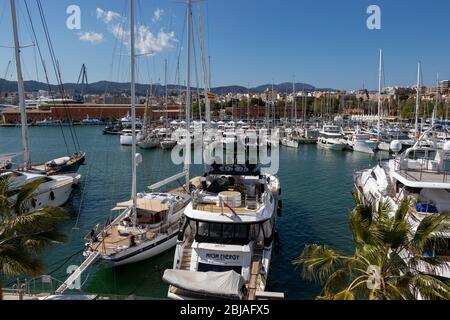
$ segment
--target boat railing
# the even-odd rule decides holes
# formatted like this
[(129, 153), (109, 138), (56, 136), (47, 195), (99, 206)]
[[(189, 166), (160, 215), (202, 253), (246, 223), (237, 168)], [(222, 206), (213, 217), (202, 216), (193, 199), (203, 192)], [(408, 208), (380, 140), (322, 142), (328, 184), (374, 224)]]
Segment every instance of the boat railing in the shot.
[(16, 296), (20, 301), (27, 297), (36, 297), (36, 294), (43, 294), (41, 293), (49, 294), (53, 294), (58, 287), (64, 282), (49, 275), (41, 275), (33, 278), (21, 280), (17, 279), (15, 282), (10, 284), (8, 288), (2, 288), (3, 292), (7, 294)]
[[(194, 195), (192, 203), (193, 209), (197, 210), (206, 211), (216, 212), (222, 208), (222, 211), (227, 211), (226, 204), (222, 206), (220, 200), (212, 202), (213, 201), (203, 201)], [(241, 200), (240, 205), (235, 208), (246, 208), (249, 210), (257, 210), (261, 205), (264, 201), (264, 196), (260, 197), (258, 195), (252, 196), (245, 193), (241, 193)]]
[(428, 158), (417, 158), (413, 159), (409, 158), (400, 158), (394, 158), (394, 166), (395, 170), (406, 175), (410, 172), (419, 173), (418, 180), (422, 180), (426, 174), (431, 174), (442, 175), (442, 182), (446, 183), (450, 182), (449, 176), (450, 170), (447, 165), (445, 161), (442, 161), (442, 164), (436, 160)]

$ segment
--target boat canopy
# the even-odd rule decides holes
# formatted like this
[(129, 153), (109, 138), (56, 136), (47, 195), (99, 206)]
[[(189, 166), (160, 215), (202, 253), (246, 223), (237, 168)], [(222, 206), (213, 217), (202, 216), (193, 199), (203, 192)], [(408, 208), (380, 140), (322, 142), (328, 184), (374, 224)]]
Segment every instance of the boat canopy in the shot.
[(64, 157), (62, 157), (51, 160), (46, 162), (45, 165), (48, 166), (60, 166), (66, 164), (70, 159), (70, 157), (66, 156)]
[(234, 271), (232, 270), (224, 272), (202, 272), (183, 270), (166, 269), (162, 279), (167, 283), (181, 289), (199, 294), (210, 295), (229, 298), (240, 299), (242, 293), (241, 289), (245, 286), (245, 281), (243, 277)]

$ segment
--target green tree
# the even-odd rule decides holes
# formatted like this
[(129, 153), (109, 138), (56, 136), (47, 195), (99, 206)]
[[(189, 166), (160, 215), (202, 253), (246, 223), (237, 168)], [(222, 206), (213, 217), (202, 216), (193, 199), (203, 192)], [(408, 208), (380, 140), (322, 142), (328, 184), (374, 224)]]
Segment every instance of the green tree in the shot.
[[(449, 232), (448, 219), (445, 215), (431, 215), (424, 218), (414, 232), (408, 219), (410, 206), (409, 200), (403, 200), (394, 216), (388, 215), (389, 209), (386, 204), (380, 203), (375, 215), (372, 207), (363, 205), (355, 196), (356, 206), (350, 213), (349, 221), (354, 240), (355, 248), (353, 255), (347, 256), (328, 246), (315, 244), (305, 246), (302, 253), (293, 263), (301, 268), (301, 274), (304, 279), (318, 281), (324, 284), (321, 294), (316, 299), (339, 300), (346, 300), (363, 299), (374, 300), (415, 299), (418, 294), (425, 299), (450, 299), (450, 286), (449, 279), (437, 276), (435, 271), (446, 267), (446, 262), (436, 257), (428, 257), (423, 254), (444, 245), (440, 239), (435, 236), (438, 232)], [(379, 267), (379, 286), (372, 287), (367, 285), (373, 278), (373, 266)], [(410, 259), (403, 259), (406, 253)]]
[(44, 266), (37, 256), (46, 246), (56, 243), (61, 243), (65, 241), (65, 236), (56, 229), (56, 225), (67, 217), (66, 213), (63, 209), (55, 207), (48, 207), (35, 210), (27, 210), (30, 206), (32, 196), (43, 180), (36, 180), (25, 185), (19, 190), (14, 201), (8, 198), (8, 192), (9, 178), (2, 178), (0, 181), (0, 301), (3, 297), (2, 289), (2, 280), (4, 276), (9, 277), (23, 274), (38, 275), (44, 273)]

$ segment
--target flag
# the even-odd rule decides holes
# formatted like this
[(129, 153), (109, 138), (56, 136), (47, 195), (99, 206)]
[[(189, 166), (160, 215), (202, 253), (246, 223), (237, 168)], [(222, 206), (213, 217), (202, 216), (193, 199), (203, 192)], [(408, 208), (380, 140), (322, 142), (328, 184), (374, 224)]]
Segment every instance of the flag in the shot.
[(234, 210), (234, 209), (229, 206), (223, 199), (224, 198), (220, 197), (220, 201), (222, 205), (222, 209), (225, 206), (227, 208), (235, 215), (237, 216), (237, 214)]

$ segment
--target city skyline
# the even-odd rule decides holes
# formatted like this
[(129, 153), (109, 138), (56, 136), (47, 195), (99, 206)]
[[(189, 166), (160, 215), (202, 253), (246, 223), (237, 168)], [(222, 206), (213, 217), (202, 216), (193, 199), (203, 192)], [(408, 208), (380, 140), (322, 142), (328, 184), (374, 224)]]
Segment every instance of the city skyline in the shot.
[[(322, 88), (353, 90), (365, 87), (373, 91), (377, 87), (379, 47), (384, 49), (385, 86), (409, 86), (415, 84), (417, 62), (421, 60), (424, 85), (435, 85), (437, 72), (441, 80), (450, 78), (450, 66), (448, 60), (450, 45), (445, 40), (445, 14), (450, 7), (445, 1), (435, 1), (432, 6), (420, 1), (375, 1), (346, 2), (345, 8), (340, 1), (284, 1), (277, 3), (267, 1), (227, 2), (208, 0), (201, 3), (206, 56), (211, 56), (211, 69), (212, 87), (235, 85), (255, 87), (263, 84), (289, 82), (293, 80)], [(97, 1), (93, 3), (86, 1), (62, 1), (44, 0), (42, 2), (54, 49), (60, 65), (63, 82), (76, 82), (82, 63), (87, 65), (89, 82), (101, 81), (128, 82), (129, 78), (126, 34), (128, 10), (127, 1)], [(176, 83), (176, 65), (180, 54), (180, 79), (184, 83), (185, 5), (179, 2), (155, 1), (137, 2), (138, 41), (138, 82), (164, 84), (164, 60), (168, 61), (168, 83)], [(2, 39), (0, 51), (0, 77), (15, 81), (15, 69), (13, 63), (6, 71), (9, 60), (13, 61), (13, 50), (5, 47), (12, 44), (11, 20), (9, 16), (9, 0), (0, 2), (0, 35)], [(25, 80), (44, 80), (41, 64), (36, 57), (36, 46), (22, 49)], [(26, 46), (34, 42), (32, 36), (24, 2), (17, 1), (21, 45)], [(381, 30), (369, 30), (366, 25), (367, 6), (377, 4), (381, 10)], [(70, 5), (78, 5), (81, 11), (81, 29), (69, 30), (66, 26), (69, 15), (66, 11)], [(200, 87), (202, 75), (197, 24), (197, 1), (193, 1), (195, 28), (197, 67)], [(31, 15), (46, 63), (48, 57), (39, 17)], [(36, 3), (27, 1), (32, 13)], [(54, 77), (50, 77), (50, 82), (55, 83)]]

